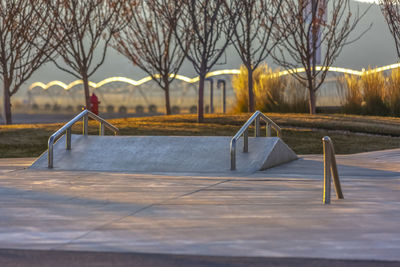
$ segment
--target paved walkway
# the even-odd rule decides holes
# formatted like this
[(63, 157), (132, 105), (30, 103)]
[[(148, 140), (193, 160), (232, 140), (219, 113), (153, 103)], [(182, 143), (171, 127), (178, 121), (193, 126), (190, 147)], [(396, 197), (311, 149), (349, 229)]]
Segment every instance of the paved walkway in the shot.
[(337, 157), (345, 199), (332, 201), (331, 205), (321, 205), (323, 167), (320, 156), (304, 156), (300, 160), (262, 172), (244, 176), (212, 174), (203, 175), (167, 174), (141, 174), (47, 171), (34, 171), (25, 169), (34, 159), (0, 159), (0, 248), (56, 250), (126, 252), (232, 256), (384, 260), (400, 261), (400, 150), (385, 151)]

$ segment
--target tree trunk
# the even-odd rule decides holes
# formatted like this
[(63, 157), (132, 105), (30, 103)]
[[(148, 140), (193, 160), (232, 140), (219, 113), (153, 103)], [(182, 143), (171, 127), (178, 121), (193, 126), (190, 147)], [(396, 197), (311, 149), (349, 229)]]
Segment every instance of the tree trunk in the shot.
[(198, 123), (202, 123), (204, 120), (204, 88), (205, 78), (205, 74), (200, 74), (199, 87), (198, 104)]
[(309, 88), (309, 108), (310, 114), (316, 114), (316, 93), (314, 89), (313, 88)]
[(5, 82), (3, 82), (4, 88), (3, 102), (3, 106), (4, 114), (3, 113), (5, 124), (12, 124), (11, 104), (11, 98), (9, 90), (9, 85)]
[(248, 112), (253, 113), (255, 110), (255, 105), (253, 85), (254, 84), (253, 79), (253, 70), (251, 66), (247, 66), (248, 76)]
[(312, 75), (309, 79), (309, 85), (310, 95), (309, 104), (310, 114), (316, 114), (316, 94), (315, 85), (317, 77), (316, 70), (316, 66), (317, 60), (316, 56), (317, 48), (316, 48), (318, 40), (318, 34), (317, 34), (319, 25), (318, 27), (316, 23), (315, 24), (316, 18), (317, 7), (318, 3), (316, 1), (312, 1), (312, 55), (312, 70), (311, 68)]
[(166, 83), (164, 88), (165, 96), (165, 105), (166, 113), (167, 115), (171, 115), (170, 97), (169, 87), (169, 83)]
[(86, 109), (90, 110), (91, 109), (90, 98), (90, 93), (89, 80), (87, 74), (82, 74), (82, 78), (84, 87), (85, 99), (85, 103)]

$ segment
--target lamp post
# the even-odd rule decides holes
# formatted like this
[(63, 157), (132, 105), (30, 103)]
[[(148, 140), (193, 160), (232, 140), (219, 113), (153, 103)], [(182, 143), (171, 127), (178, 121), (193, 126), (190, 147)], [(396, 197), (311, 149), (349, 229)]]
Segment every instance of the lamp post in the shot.
[(214, 82), (212, 78), (208, 78), (205, 80), (210, 82), (210, 112), (211, 114), (214, 113), (213, 98), (213, 90)]
[(219, 79), (217, 83), (217, 88), (220, 89), (221, 89), (221, 84), (222, 86), (222, 110), (225, 115), (226, 111), (226, 84), (225, 80), (221, 79)]

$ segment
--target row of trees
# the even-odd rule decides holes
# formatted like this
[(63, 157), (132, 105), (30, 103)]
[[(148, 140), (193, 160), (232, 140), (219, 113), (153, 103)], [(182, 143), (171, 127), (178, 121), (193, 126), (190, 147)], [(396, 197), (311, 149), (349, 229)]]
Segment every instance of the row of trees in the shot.
[[(268, 56), (272, 56), (277, 63), (287, 69), (300, 66), (306, 69), (305, 75), (292, 73), (295, 78), (309, 89), (309, 104), (311, 113), (315, 113), (316, 92), (325, 79), (327, 67), (317, 71), (318, 53), (323, 48), (321, 64), (328, 67), (332, 65), (343, 47), (353, 41), (347, 39), (365, 13), (351, 13), (349, 0), (173, 0), (0, 0), (0, 74), (3, 82), (5, 118), (7, 123), (11, 123), (11, 97), (21, 86), (43, 64), (51, 60), (60, 69), (82, 80), (84, 84), (86, 106), (89, 106), (89, 79), (105, 61), (108, 48), (112, 47), (124, 55), (134, 64), (149, 74), (165, 92), (166, 113), (170, 114), (169, 86), (175, 77), (170, 73), (178, 73), (185, 59), (191, 62), (200, 77), (198, 96), (198, 121), (202, 123), (204, 116), (203, 103), (204, 87), (206, 75), (220, 59), (229, 45), (233, 45), (248, 71), (248, 111), (254, 111), (253, 73)], [(383, 7), (386, 2), (390, 3), (395, 1), (382, 1)], [(326, 7), (330, 11), (327, 17)]]
[(4, 112), (6, 124), (12, 124), (11, 109), (11, 97), (18, 91), (22, 84), (28, 80), (37, 69), (45, 63), (51, 61), (60, 69), (84, 81), (85, 95), (85, 100), (87, 107), (89, 103), (89, 78), (104, 62), (108, 45), (113, 35), (125, 27), (120, 17), (128, 13), (128, 2), (113, 0), (92, 0), (88, 1), (72, 0), (0, 0), (0, 73), (3, 84)]

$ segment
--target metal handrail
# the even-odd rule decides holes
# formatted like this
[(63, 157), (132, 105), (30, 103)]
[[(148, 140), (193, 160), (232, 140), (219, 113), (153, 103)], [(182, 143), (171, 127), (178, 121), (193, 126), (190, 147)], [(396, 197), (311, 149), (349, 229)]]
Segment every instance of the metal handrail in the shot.
[(73, 125), (81, 119), (83, 119), (83, 135), (88, 135), (88, 119), (89, 117), (99, 122), (100, 122), (99, 135), (102, 136), (105, 132), (105, 128), (107, 128), (114, 132), (115, 136), (119, 133), (119, 129), (111, 124), (107, 122), (107, 121), (88, 110), (84, 110), (79, 114), (58, 130), (48, 139), (48, 168), (53, 168), (53, 147), (56, 140), (61, 135), (65, 132), (66, 138), (66, 150), (71, 150), (71, 136), (72, 132), (71, 129)]
[(323, 200), (323, 204), (330, 204), (331, 196), (331, 175), (333, 178), (333, 182), (335, 187), (335, 191), (338, 199), (344, 199), (343, 193), (341, 187), (337, 167), (334, 147), (330, 137), (326, 136), (322, 138), (323, 145), (324, 161), (324, 177)]
[(266, 136), (269, 137), (271, 136), (271, 129), (273, 128), (276, 132), (278, 137), (281, 137), (281, 128), (274, 122), (260, 111), (256, 111), (247, 121), (231, 140), (230, 144), (231, 166), (231, 170), (236, 170), (236, 143), (243, 134), (244, 142), (243, 152), (246, 153), (248, 152), (248, 130), (252, 123), (255, 122), (255, 137), (260, 137), (260, 119), (266, 122)]

